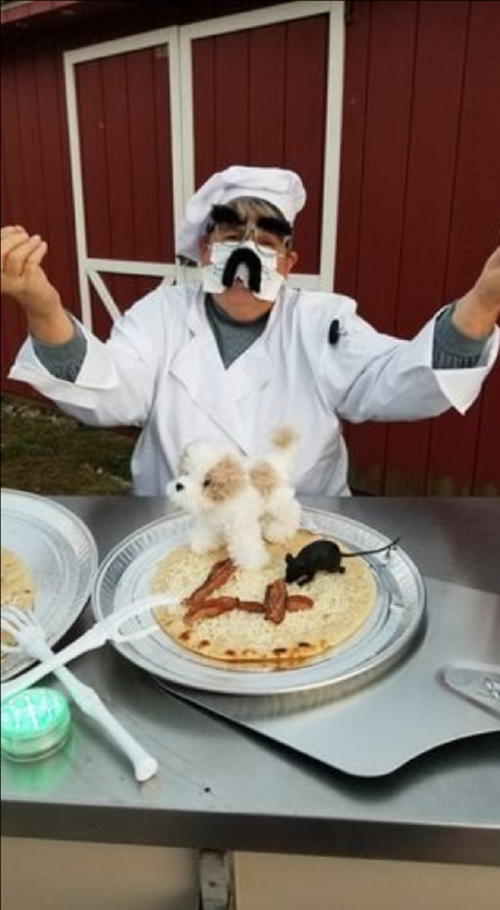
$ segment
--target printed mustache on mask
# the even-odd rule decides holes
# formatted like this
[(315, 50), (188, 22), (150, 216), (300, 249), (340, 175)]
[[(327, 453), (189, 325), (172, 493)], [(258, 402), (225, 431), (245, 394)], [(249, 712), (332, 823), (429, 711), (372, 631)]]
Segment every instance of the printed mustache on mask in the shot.
[(245, 267), (248, 273), (248, 286), (251, 291), (255, 293), (259, 292), (261, 287), (262, 273), (262, 265), (258, 256), (251, 249), (245, 248), (239, 248), (232, 253), (226, 263), (222, 277), (222, 282), (225, 287), (230, 288), (233, 284), (236, 278), (240, 277), (237, 273), (241, 266)]

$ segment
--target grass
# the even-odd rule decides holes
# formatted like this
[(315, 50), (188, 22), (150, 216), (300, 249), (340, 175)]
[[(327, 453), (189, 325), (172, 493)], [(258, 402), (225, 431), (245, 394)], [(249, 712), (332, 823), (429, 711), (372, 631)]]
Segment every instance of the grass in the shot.
[(1, 455), (2, 487), (50, 495), (124, 494), (131, 490), (130, 461), (135, 439), (125, 431), (85, 427), (43, 402), (2, 393), (1, 402), (1, 420), (2, 424)]

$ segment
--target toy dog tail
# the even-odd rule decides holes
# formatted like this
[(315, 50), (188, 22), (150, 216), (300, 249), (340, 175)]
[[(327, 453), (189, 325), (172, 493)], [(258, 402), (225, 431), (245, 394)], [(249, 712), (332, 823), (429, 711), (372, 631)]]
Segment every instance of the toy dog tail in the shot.
[(270, 439), (273, 449), (271, 456), (273, 463), (280, 467), (288, 473), (291, 469), (297, 451), (299, 440), (299, 435), (292, 426), (283, 425), (276, 428), (271, 435)]

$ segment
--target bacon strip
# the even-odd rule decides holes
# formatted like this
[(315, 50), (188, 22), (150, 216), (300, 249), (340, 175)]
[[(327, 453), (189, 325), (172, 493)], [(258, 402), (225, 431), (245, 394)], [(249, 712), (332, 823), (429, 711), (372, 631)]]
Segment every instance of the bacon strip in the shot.
[(284, 580), (278, 579), (267, 586), (264, 599), (264, 608), (266, 620), (272, 621), (276, 624), (280, 624), (284, 619), (286, 610), (287, 594), (286, 586)]
[(264, 613), (264, 604), (260, 602), (256, 601), (244, 601), (240, 600), (236, 608), (251, 613)]
[(252, 613), (261, 613), (265, 610), (263, 604), (255, 601), (241, 601), (238, 597), (223, 596), (216, 598), (208, 599), (199, 604), (192, 605), (186, 613), (184, 618), (187, 623), (208, 618), (213, 618), (224, 613), (237, 609)]
[(215, 563), (210, 572), (205, 582), (194, 591), (184, 602), (190, 607), (201, 603), (207, 599), (207, 597), (223, 585), (235, 572), (236, 567), (230, 558)]
[(294, 612), (312, 609), (315, 603), (311, 598), (304, 595), (293, 594), (287, 597), (286, 606), (286, 612)]
[(198, 604), (193, 604), (183, 617), (187, 623), (209, 618), (213, 618), (227, 612), (234, 610), (238, 605), (238, 598), (234, 597), (221, 597), (208, 599)]
[(288, 596), (286, 584), (283, 579), (278, 579), (267, 586), (263, 603), (255, 601), (246, 601), (234, 596), (221, 596), (213, 598), (209, 596), (225, 584), (236, 571), (236, 567), (230, 558), (215, 563), (205, 581), (184, 601), (188, 608), (184, 617), (187, 624), (209, 618), (213, 618), (236, 609), (252, 613), (264, 613), (265, 619), (279, 625), (284, 619), (287, 612), (296, 612), (310, 609), (314, 606), (314, 602), (309, 596), (294, 594)]

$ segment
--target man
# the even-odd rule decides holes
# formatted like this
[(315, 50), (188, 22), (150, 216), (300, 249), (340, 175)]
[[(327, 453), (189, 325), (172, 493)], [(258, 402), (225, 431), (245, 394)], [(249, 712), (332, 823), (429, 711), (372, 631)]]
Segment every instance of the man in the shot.
[(444, 308), (411, 342), (380, 334), (357, 315), (355, 301), (337, 294), (290, 290), (285, 283), (298, 258), (292, 243), (292, 224), (306, 200), (301, 178), (287, 170), (234, 166), (210, 178), (190, 200), (177, 242), (177, 254), (202, 264), (202, 282), (178, 287), (161, 286), (132, 307), (115, 324), (109, 341), (103, 344), (69, 316), (41, 266), (47, 247), (38, 235), (31, 237), (20, 227), (7, 227), (2, 233), (2, 291), (17, 300), (26, 312), (29, 335), (9, 376), (27, 382), (83, 422), (98, 425), (134, 425), (143, 428), (131, 461), (135, 493), (145, 495), (164, 494), (167, 483), (177, 472), (180, 454), (187, 443), (204, 438), (237, 444), (246, 454), (260, 453), (277, 423), (295, 426), (301, 439), (294, 480), (298, 493), (348, 494), (346, 449), (339, 422), (414, 420), (435, 416), (453, 407), (463, 413), (473, 403), (499, 351), (500, 249), (491, 256), (472, 289), (451, 307)]

